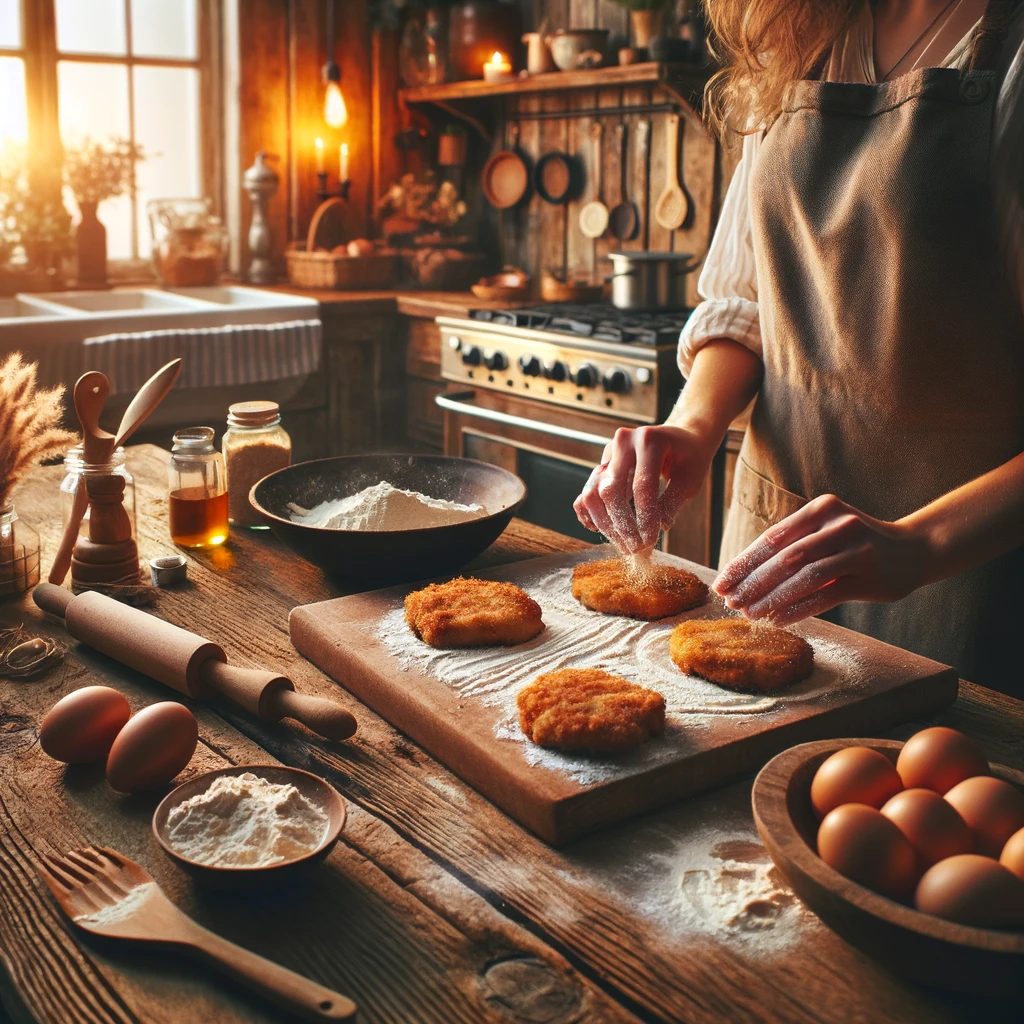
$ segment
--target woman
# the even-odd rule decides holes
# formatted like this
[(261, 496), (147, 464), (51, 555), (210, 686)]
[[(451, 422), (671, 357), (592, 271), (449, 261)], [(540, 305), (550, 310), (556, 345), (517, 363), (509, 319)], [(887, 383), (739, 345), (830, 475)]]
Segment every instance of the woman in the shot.
[(619, 431), (574, 506), (582, 523), (630, 551), (649, 548), (702, 481), (730, 422), (757, 396), (738, 467), (715, 588), (732, 608), (785, 625), (816, 613), (957, 667), (966, 678), (1023, 696), (1024, 568), (1024, 203), (1024, 16), (1014, 0), (708, 0), (707, 6), (729, 66), (709, 89), (713, 108), (758, 129), (745, 135), (743, 152), (699, 283), (703, 298), (681, 335), (679, 359), (687, 385), (666, 425)]

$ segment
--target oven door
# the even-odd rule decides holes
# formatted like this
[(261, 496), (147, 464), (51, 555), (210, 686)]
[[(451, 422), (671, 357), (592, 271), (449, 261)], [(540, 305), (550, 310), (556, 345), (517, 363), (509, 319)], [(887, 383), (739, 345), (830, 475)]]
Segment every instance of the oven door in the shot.
[[(520, 476), (528, 487), (528, 497), (518, 516), (530, 522), (591, 543), (598, 538), (579, 524), (572, 505), (601, 458), (605, 446), (620, 426), (635, 427), (636, 423), (576, 411), (487, 390), (472, 391), (452, 391), (437, 396), (435, 400), (444, 413), (444, 450), (447, 455), (472, 458), (498, 465)], [(710, 487), (706, 484), (701, 493), (684, 507), (671, 530), (662, 537), (663, 549), (705, 565), (709, 562), (713, 542), (710, 509)]]

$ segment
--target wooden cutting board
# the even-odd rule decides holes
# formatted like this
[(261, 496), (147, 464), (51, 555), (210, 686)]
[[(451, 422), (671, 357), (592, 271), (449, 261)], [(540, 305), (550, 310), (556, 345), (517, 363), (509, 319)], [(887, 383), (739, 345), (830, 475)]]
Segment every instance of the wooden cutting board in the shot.
[[(479, 573), (479, 577), (517, 582), (540, 601), (549, 628), (530, 644), (483, 652), (435, 652), (410, 636), (400, 617), (405, 595), (422, 585), (396, 587), (296, 608), (290, 615), (290, 637), (300, 652), (522, 824), (556, 846), (595, 829), (750, 774), (783, 749), (805, 741), (847, 735), (871, 736), (908, 719), (937, 712), (957, 699), (958, 677), (953, 669), (820, 620), (808, 620), (798, 629), (816, 648), (816, 670), (809, 680), (781, 692), (771, 709), (747, 711), (746, 698), (683, 675), (666, 660), (668, 636), (674, 623), (690, 616), (720, 617), (725, 611), (715, 597), (709, 605), (661, 623), (643, 624), (584, 611), (567, 592), (572, 565), (608, 555), (608, 547), (530, 560)], [(565, 664), (596, 664), (662, 691), (668, 706), (666, 734), (629, 755), (605, 759), (548, 754), (524, 740), (514, 716), (514, 693), (537, 674)], [(662, 556), (710, 581), (715, 572), (670, 556)]]

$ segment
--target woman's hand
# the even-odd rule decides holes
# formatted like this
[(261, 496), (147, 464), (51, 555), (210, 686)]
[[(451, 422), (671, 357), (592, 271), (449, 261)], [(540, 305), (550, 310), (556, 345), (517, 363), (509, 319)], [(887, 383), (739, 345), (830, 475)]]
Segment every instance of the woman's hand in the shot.
[[(670, 527), (683, 503), (697, 493), (708, 471), (716, 446), (695, 431), (673, 426), (647, 426), (634, 429), (620, 428), (604, 451), (601, 464), (595, 469), (573, 507), (585, 529), (602, 533), (625, 553), (648, 550), (656, 545), (660, 529)], [(661, 493), (662, 477), (668, 483)]]
[(894, 523), (874, 519), (831, 494), (817, 498), (769, 529), (722, 570), (712, 585), (729, 607), (742, 610), (750, 619), (767, 617), (781, 626), (821, 613), (847, 601), (890, 601), (899, 599), (930, 580), (931, 550), (923, 532), (905, 520)]

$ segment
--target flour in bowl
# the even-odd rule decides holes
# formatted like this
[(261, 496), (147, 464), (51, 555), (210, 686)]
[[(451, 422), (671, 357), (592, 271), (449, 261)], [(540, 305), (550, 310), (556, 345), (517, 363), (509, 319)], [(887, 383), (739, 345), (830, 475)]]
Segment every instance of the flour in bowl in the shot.
[(291, 522), (329, 529), (365, 531), (398, 531), (451, 525), (488, 515), (486, 508), (478, 504), (464, 504), (430, 497), (419, 492), (399, 489), (384, 480), (348, 497), (324, 502), (309, 510), (289, 502)]
[(172, 808), (167, 817), (166, 839), (172, 849), (188, 860), (216, 867), (264, 867), (311, 853), (321, 845), (328, 831), (330, 820), (327, 811), (308, 800), (294, 785), (273, 783), (249, 771), (238, 775), (223, 775), (216, 778), (208, 788)]

